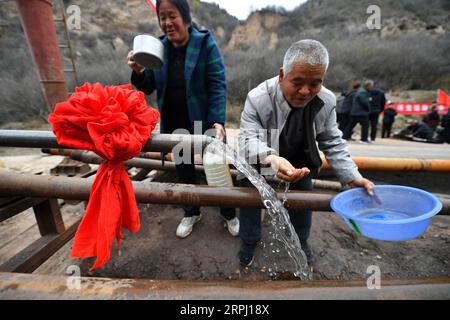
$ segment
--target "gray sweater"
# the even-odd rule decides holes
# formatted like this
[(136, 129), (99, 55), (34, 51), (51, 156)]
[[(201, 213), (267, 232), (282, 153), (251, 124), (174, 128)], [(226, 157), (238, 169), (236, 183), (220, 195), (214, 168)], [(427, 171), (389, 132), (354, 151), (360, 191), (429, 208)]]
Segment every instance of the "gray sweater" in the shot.
[[(262, 161), (270, 154), (278, 155), (279, 145), (279, 138), (291, 109), (284, 97), (279, 84), (278, 76), (264, 82), (248, 93), (241, 119), (239, 139), (239, 153), (247, 159), (254, 159), (258, 158)], [(323, 86), (317, 96), (325, 103), (315, 117), (313, 128), (317, 147), (324, 153), (327, 160), (341, 183), (345, 184), (362, 177), (349, 154), (346, 143), (342, 138), (342, 134), (337, 125), (335, 112), (336, 98), (332, 92)]]

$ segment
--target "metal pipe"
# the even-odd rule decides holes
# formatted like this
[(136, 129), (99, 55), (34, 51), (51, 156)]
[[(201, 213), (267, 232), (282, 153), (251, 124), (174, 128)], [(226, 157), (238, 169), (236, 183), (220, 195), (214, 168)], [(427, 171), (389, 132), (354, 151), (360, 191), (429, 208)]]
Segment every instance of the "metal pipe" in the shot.
[[(103, 162), (103, 158), (102, 158), (93, 152), (87, 151), (76, 150), (56, 149), (45, 149), (41, 149), (41, 151), (47, 154), (63, 156), (67, 156), (74, 160), (75, 160), (90, 164), (100, 164)], [(160, 160), (156, 160), (152, 158), (145, 158), (137, 157), (124, 162), (125, 167), (145, 168), (146, 169), (165, 171), (176, 171), (175, 163), (170, 160), (166, 160), (163, 165)], [(203, 166), (199, 165), (196, 165), (195, 168), (197, 172), (202, 173), (204, 172)], [(236, 170), (232, 170), (234, 171), (234, 177), (236, 174)]]
[[(0, 130), (0, 146), (7, 147), (36, 148), (72, 149), (68, 147), (59, 145), (53, 132), (49, 131), (14, 130)], [(185, 148), (184, 151), (190, 144), (191, 150), (195, 153), (202, 153), (206, 145), (213, 139), (204, 135), (191, 135), (169, 134), (153, 134), (147, 143), (143, 148), (142, 151), (155, 151), (168, 153), (173, 151), (174, 147)]]
[[(380, 158), (358, 157), (351, 157), (361, 171), (419, 171), (442, 172), (450, 172), (450, 160), (430, 159), (421, 159), (399, 158)], [(323, 167), (324, 170), (332, 170), (325, 158), (322, 155)]]
[(15, 0), (20, 16), (21, 23), (24, 30), (28, 45), (32, 54), (33, 60), (36, 66), (47, 105), (49, 111), (52, 112), (56, 103), (66, 100), (68, 96), (68, 92), (57, 38), (56, 31), (53, 19), (52, 2), (48, 0), (44, 1), (40, 0)]
[[(157, 152), (141, 152), (137, 157), (147, 159), (161, 160), (161, 154)], [(164, 158), (165, 161), (172, 161), (172, 154), (170, 153), (168, 154), (166, 154)]]
[[(127, 279), (116, 279), (85, 277), (52, 276), (46, 275), (11, 273), (0, 273), (0, 300), (36, 299), (51, 300), (58, 299), (71, 300), (102, 299), (100, 300), (130, 299), (148, 300), (159, 299), (206, 300), (210, 299), (243, 300), (285, 300), (316, 299), (373, 300), (386, 299), (390, 300), (409, 299), (439, 299), (446, 300), (450, 299), (450, 277), (394, 280), (384, 279), (381, 288), (377, 290), (367, 290), (367, 280), (333, 280), (297, 281), (293, 280), (283, 281), (241, 281), (237, 280), (221, 281), (206, 281)], [(79, 285), (80, 290), (73, 290), (73, 284)], [(180, 310), (176, 310), (173, 314), (178, 314)]]
[[(374, 157), (370, 158), (368, 157), (352, 157), (352, 159), (357, 165), (359, 170), (364, 171), (419, 171), (442, 172), (450, 172), (450, 160), (434, 159), (422, 159), (400, 158), (378, 158)], [(321, 154), (321, 158), (323, 162), (323, 170), (332, 170), (325, 157)], [(159, 154), (142, 154), (138, 156), (158, 160), (159, 158)], [(171, 161), (170, 157), (166, 157), (166, 161)], [(333, 189), (337, 189), (335, 185), (329, 187)]]
[[(193, 185), (133, 182), (136, 198), (139, 203), (187, 205), (230, 207), (264, 207), (258, 191), (253, 188), (231, 187), (216, 187)], [(84, 200), (88, 199), (93, 180), (88, 179), (20, 174), (9, 172), (5, 170), (0, 170), (0, 196), (24, 196), (44, 198), (58, 198), (70, 200)], [(331, 211), (330, 202), (335, 193), (323, 193), (304, 191), (292, 191), (286, 194), (279, 193), (280, 198), (286, 196), (287, 200), (285, 207), (289, 209), (299, 209), (319, 211)], [(450, 198), (437, 195), (444, 206), (439, 215), (450, 215)]]
[[(450, 172), (450, 160), (412, 159), (382, 158), (353, 157), (353, 159), (358, 166), (360, 170), (401, 171), (421, 171), (444, 172)], [(4, 130), (0, 130), (0, 146), (7, 147), (46, 148), (71, 149), (67, 147), (58, 145), (55, 135), (49, 131)], [(175, 146), (182, 147), (191, 144), (193, 152), (197, 154), (201, 153), (212, 138), (202, 135), (185, 135), (163, 134), (154, 134), (143, 148), (142, 152), (151, 151), (155, 151), (168, 153), (172, 152)], [(331, 168), (323, 157), (324, 163), (324, 169), (328, 170)]]
[[(225, 207), (264, 207), (259, 194), (255, 188), (223, 187), (216, 187), (192, 185), (153, 183), (133, 182), (136, 198), (139, 203), (210, 206)], [(72, 200), (84, 200), (88, 199), (93, 180), (91, 179), (71, 178), (59, 176), (45, 176), (13, 173), (0, 169), (0, 196), (22, 196), (46, 198), (58, 198)], [(319, 211), (331, 211), (329, 203), (334, 194), (318, 193), (303, 191), (294, 191), (286, 194), (287, 198), (286, 207), (290, 208), (307, 209)]]
[[(154, 158), (160, 159), (152, 155), (147, 158), (134, 158), (125, 162), (124, 163), (125, 167), (131, 167), (163, 171), (176, 171), (175, 163), (167, 159), (163, 165), (161, 161)], [(56, 149), (41, 149), (42, 152), (47, 154), (63, 156), (69, 156), (71, 159), (90, 164), (99, 164), (104, 160), (99, 156), (94, 153), (95, 152), (76, 150)], [(339, 182), (314, 179), (312, 180), (314, 188), (331, 190), (339, 192), (344, 190)], [(204, 173), (204, 169), (203, 165), (195, 165), (196, 172), (200, 173)], [(232, 176), (233, 180), (235, 180), (238, 172), (236, 169), (231, 169), (230, 172)], [(266, 180), (270, 182), (276, 182), (276, 181), (266, 176)], [(146, 155), (149, 153), (142, 153), (142, 155)]]

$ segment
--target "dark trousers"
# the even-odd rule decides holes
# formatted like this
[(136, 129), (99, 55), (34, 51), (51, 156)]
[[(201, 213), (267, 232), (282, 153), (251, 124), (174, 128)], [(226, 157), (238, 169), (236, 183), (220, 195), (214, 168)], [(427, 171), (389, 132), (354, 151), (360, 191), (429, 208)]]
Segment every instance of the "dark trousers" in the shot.
[(346, 127), (343, 138), (347, 140), (349, 140), (353, 131), (354, 127), (359, 123), (361, 126), (361, 140), (364, 141), (368, 141), (369, 121), (369, 117), (367, 116), (351, 116), (350, 122), (348, 126)]
[[(243, 242), (249, 245), (254, 245), (261, 240), (261, 208), (240, 208), (240, 224), (239, 235)], [(300, 240), (303, 242), (309, 238), (312, 221), (312, 212), (308, 210), (288, 210), (289, 214), (290, 220)], [(297, 182), (290, 185), (290, 190), (312, 190), (313, 186), (311, 178), (307, 177)], [(238, 185), (244, 187), (251, 187), (252, 185), (246, 178), (238, 182)]]
[(389, 138), (390, 136), (393, 123), (394, 122), (383, 122), (382, 129), (382, 138), (386, 138), (385, 137)]
[(337, 114), (337, 121), (339, 124), (338, 128), (344, 133), (346, 128), (348, 125), (350, 121), (350, 113), (339, 113), (341, 114)]
[[(176, 165), (176, 170), (179, 183), (188, 184), (196, 184), (196, 174), (194, 162), (194, 159), (192, 158), (191, 164), (187, 164), (183, 163)], [(191, 217), (200, 214), (200, 206), (183, 206), (184, 212), (184, 217)], [(235, 208), (220, 208), (220, 212), (223, 217), (227, 220), (233, 219), (236, 215)]]
[(373, 113), (369, 113), (370, 129), (370, 136), (372, 141), (375, 141), (376, 137), (378, 124), (379, 118), (379, 113), (375, 112)]

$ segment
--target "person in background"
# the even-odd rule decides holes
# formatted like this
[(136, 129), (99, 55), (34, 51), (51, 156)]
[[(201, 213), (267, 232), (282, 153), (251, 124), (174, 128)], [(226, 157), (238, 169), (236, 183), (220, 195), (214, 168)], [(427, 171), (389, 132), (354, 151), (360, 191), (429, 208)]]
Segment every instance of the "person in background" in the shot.
[(374, 87), (370, 92), (371, 99), (369, 111), (370, 132), (370, 136), (371, 142), (375, 142), (379, 120), (379, 115), (384, 110), (386, 103), (386, 99), (384, 91), (377, 87)]
[[(349, 124), (351, 119), (350, 114), (353, 102), (353, 101), (358, 90), (361, 86), (361, 82), (358, 80), (353, 80), (352, 85), (352, 90), (349, 91), (345, 93), (345, 95), (340, 112), (338, 112), (338, 116), (339, 130), (340, 130), (344, 133), (346, 128)], [(349, 140), (351, 140), (351, 135), (353, 134), (350, 134)]]
[(384, 137), (390, 138), (392, 126), (395, 121), (395, 118), (397, 114), (397, 112), (393, 107), (391, 103), (388, 103), (388, 108), (384, 109), (383, 113), (382, 134), (382, 138), (386, 138)]
[(350, 121), (345, 130), (343, 138), (346, 140), (350, 140), (351, 135), (355, 126), (359, 123), (361, 126), (361, 136), (360, 143), (369, 144), (368, 136), (369, 126), (369, 114), (371, 98), (370, 96), (370, 92), (372, 89), (374, 84), (372, 80), (366, 80), (364, 83), (364, 87), (359, 89), (355, 96), (353, 100), (352, 107), (350, 114), (351, 118)]
[(347, 92), (343, 91), (340, 95), (336, 96), (336, 107), (335, 109), (337, 117), (337, 122), (339, 125), (342, 121), (342, 113), (343, 103), (345, 99), (345, 94), (346, 96)]
[(413, 142), (416, 138), (418, 141), (431, 142), (433, 141), (434, 132), (430, 126), (426, 124), (423, 120), (419, 120), (413, 125), (412, 130)]
[[(189, 6), (187, 0), (157, 0), (156, 5), (159, 24), (164, 35), (161, 39), (164, 46), (165, 54), (163, 68), (156, 70), (150, 70), (139, 65), (134, 61), (132, 50), (128, 55), (128, 64), (132, 70), (131, 82), (139, 90), (149, 95), (156, 90), (161, 119), (160, 129), (161, 133), (172, 133), (176, 130), (182, 129), (194, 135), (194, 122), (201, 123), (203, 133), (207, 130), (212, 128), (216, 130), (216, 135), (220, 140), (225, 141), (225, 116), (227, 88), (224, 61), (217, 45), (210, 32), (206, 30), (198, 30), (192, 22)], [(192, 232), (194, 224), (198, 222), (201, 218), (200, 208), (196, 206), (184, 206), (184, 216), (177, 228), (176, 235), (181, 238), (185, 238)], [(193, 154), (189, 163), (182, 162), (175, 165), (179, 183), (196, 184), (196, 175)], [(234, 236), (238, 236), (239, 222), (234, 208), (221, 208), (221, 214), (225, 219), (229, 232)]]
[(441, 125), (442, 129), (438, 132), (438, 136), (441, 141), (443, 142), (450, 143), (450, 108), (448, 108), (448, 110), (446, 114), (442, 116), (441, 123)]
[(438, 126), (440, 121), (440, 117), (437, 110), (437, 106), (434, 104), (433, 104), (430, 110), (427, 114), (423, 119), (423, 122), (429, 126), (433, 132), (433, 134), (436, 130), (437, 126)]
[[(322, 85), (329, 62), (328, 51), (320, 42), (308, 39), (296, 42), (287, 50), (279, 75), (262, 83), (248, 93), (241, 117), (239, 140), (239, 152), (247, 159), (258, 159), (257, 167), (265, 166), (279, 179), (290, 182), (290, 190), (312, 190), (313, 186), (312, 181), (317, 175), (322, 165), (319, 149), (324, 153), (328, 162), (341, 183), (353, 187), (364, 187), (369, 194), (373, 194), (374, 184), (361, 176), (356, 165), (352, 160), (348, 151), (346, 142), (341, 138), (342, 132), (338, 129), (335, 110), (336, 96)], [(240, 236), (242, 243), (239, 253), (240, 265), (245, 266), (251, 265), (256, 247), (261, 238), (261, 208), (240, 208)], [(294, 210), (289, 211), (290, 220), (298, 236), (309, 263), (313, 262), (313, 254), (308, 242), (312, 221), (312, 212), (308, 210)], [(240, 186), (252, 186), (248, 180), (238, 177)], [(261, 130), (271, 136), (266, 139), (260, 134)]]

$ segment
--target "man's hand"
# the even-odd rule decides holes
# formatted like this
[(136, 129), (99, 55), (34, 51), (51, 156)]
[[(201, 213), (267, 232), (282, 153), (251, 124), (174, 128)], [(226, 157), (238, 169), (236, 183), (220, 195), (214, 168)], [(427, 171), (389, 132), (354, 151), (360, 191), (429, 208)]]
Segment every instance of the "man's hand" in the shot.
[(216, 132), (216, 138), (223, 142), (225, 137), (225, 130), (222, 124), (216, 123), (213, 126)]
[(370, 180), (363, 178), (359, 178), (361, 179), (357, 179), (349, 183), (349, 186), (353, 188), (358, 187), (364, 187), (369, 195), (372, 196), (374, 195), (374, 185)]
[(274, 155), (270, 155), (264, 159), (264, 163), (270, 164), (272, 168), (276, 173), (278, 178), (288, 182), (294, 183), (302, 179), (310, 173), (309, 169), (305, 167), (300, 169), (297, 169), (287, 160), (285, 158)]
[(127, 60), (128, 66), (135, 72), (139, 75), (142, 75), (145, 69), (146, 68), (136, 63), (133, 56), (133, 51), (131, 51), (128, 53)]

